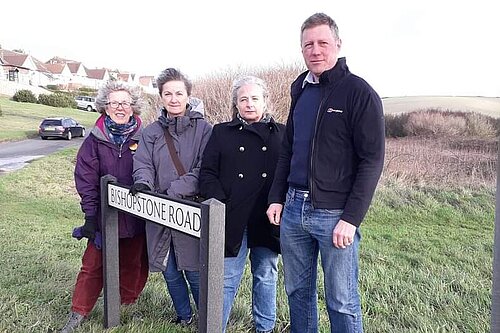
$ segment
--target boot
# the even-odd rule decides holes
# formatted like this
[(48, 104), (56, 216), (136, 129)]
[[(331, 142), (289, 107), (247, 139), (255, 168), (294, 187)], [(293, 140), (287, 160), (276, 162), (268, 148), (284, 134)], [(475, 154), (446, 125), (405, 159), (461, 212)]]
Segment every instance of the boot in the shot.
[(183, 327), (186, 327), (192, 324), (193, 322), (193, 316), (192, 316), (187, 319), (182, 319), (182, 317), (178, 316), (176, 319), (171, 321), (171, 323), (179, 325)]
[(61, 329), (60, 333), (70, 333), (74, 331), (82, 322), (85, 318), (86, 317), (78, 313), (72, 311), (69, 316), (68, 320), (64, 327)]

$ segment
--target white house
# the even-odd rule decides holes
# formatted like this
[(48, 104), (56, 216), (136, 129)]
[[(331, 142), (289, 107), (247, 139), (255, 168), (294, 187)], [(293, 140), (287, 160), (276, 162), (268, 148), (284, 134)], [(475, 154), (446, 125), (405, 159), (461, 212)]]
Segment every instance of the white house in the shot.
[(68, 89), (68, 85), (71, 83), (73, 76), (67, 64), (47, 64), (43, 64), (49, 71), (53, 76), (53, 80), (51, 84), (56, 85), (61, 89), (66, 90)]
[(7, 72), (7, 80), (13, 82), (35, 86), (45, 86), (50, 83), (53, 79), (52, 75), (42, 62), (30, 55), (3, 49), (0, 49), (0, 57), (4, 63), (4, 72)]
[(90, 84), (86, 85), (88, 86), (95, 89), (99, 89), (106, 82), (111, 78), (108, 70), (104, 68), (100, 69), (88, 69), (86, 68), (87, 75)]

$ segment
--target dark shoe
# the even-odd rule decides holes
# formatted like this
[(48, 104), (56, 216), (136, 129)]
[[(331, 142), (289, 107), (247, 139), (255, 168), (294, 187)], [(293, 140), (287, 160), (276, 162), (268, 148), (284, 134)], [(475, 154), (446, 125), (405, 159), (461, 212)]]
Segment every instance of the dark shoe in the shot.
[(60, 333), (70, 333), (74, 331), (82, 322), (85, 318), (85, 316), (75, 312), (71, 312), (69, 316), (68, 320), (64, 327), (61, 329)]
[(188, 319), (182, 319), (182, 318), (178, 316), (175, 321), (174, 319), (172, 322), (172, 323), (185, 327), (186, 327), (192, 324), (193, 322), (193, 317), (191, 317)]

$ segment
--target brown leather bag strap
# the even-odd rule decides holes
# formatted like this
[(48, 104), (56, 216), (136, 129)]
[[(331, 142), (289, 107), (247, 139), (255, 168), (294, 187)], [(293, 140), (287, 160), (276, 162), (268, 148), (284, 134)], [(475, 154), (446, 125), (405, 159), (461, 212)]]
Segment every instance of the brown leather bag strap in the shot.
[(184, 175), (186, 172), (176, 152), (174, 144), (173, 139), (167, 128), (163, 127), (164, 132), (165, 140), (167, 144), (170, 155), (176, 169), (179, 175), (180, 176)]

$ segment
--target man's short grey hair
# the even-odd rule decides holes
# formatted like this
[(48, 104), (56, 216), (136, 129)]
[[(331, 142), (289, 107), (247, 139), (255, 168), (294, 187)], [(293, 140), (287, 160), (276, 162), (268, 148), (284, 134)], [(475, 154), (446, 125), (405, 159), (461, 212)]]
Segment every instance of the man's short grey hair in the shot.
[(191, 96), (192, 86), (192, 82), (188, 79), (186, 75), (185, 75), (177, 69), (173, 68), (167, 68), (160, 73), (156, 81), (160, 96), (162, 96), (163, 86), (166, 82), (173, 81), (180, 81), (184, 82), (188, 96)]
[(104, 86), (103, 86), (98, 90), (95, 103), (96, 109), (99, 113), (105, 113), (106, 105), (109, 101), (109, 96), (112, 92), (121, 91), (125, 91), (130, 95), (131, 99), (131, 106), (134, 114), (139, 115), (144, 107), (143, 94), (142, 89), (138, 86), (133, 86), (121, 81), (113, 81), (111, 80), (106, 82)]
[(302, 35), (304, 31), (304, 30), (316, 27), (322, 25), (326, 25), (330, 28), (336, 39), (340, 38), (339, 34), (339, 30), (337, 25), (335, 21), (329, 16), (327, 14), (321, 13), (315, 13), (305, 20), (301, 27), (301, 38), (302, 40)]
[(244, 76), (237, 78), (233, 81), (232, 87), (232, 91), (231, 96), (232, 96), (231, 109), (233, 118), (237, 116), (238, 112), (237, 105), (237, 95), (240, 88), (245, 85), (250, 84), (254, 84), (262, 88), (263, 95), (264, 101), (264, 115), (270, 112), (269, 90), (265, 81), (260, 78), (253, 76)]

